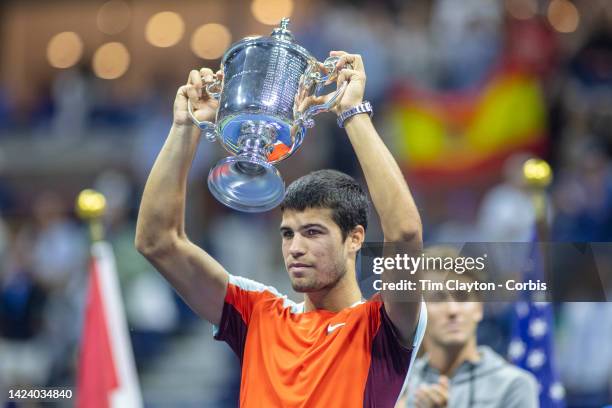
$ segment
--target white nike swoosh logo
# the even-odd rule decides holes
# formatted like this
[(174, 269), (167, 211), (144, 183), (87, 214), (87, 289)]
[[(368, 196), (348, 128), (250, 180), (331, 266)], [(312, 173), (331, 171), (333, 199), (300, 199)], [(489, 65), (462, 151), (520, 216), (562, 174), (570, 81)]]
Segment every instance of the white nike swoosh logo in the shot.
[(337, 323), (339, 324), (332, 325), (328, 325), (327, 332), (329, 334), (331, 333), (338, 328), (345, 325), (347, 323)]

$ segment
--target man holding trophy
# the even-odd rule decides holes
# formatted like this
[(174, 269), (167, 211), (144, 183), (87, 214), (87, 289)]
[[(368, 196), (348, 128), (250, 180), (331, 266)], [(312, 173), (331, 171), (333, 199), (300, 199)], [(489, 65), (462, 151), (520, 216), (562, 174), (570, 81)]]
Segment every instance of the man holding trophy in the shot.
[[(152, 169), (143, 193), (136, 233), (136, 247), (162, 273), (194, 311), (214, 325), (214, 339), (226, 341), (240, 359), (242, 368), (240, 407), (393, 407), (401, 392), (425, 328), (425, 309), (419, 302), (401, 302), (382, 293), (364, 301), (356, 280), (356, 256), (364, 241), (369, 199), (360, 185), (350, 176), (331, 170), (315, 171), (293, 182), (286, 190), (273, 163), (291, 155), (302, 141), (307, 127), (313, 126), (312, 116), (323, 111), (333, 111), (346, 132), (361, 166), (387, 242), (401, 242), (418, 251), (423, 246), (420, 216), (400, 169), (371, 122), (372, 107), (363, 100), (366, 78), (362, 57), (335, 50), (324, 64), (316, 62), (305, 50), (295, 44), (285, 21), (270, 37), (245, 38), (226, 53), (218, 73), (207, 68), (191, 71), (187, 84), (179, 88), (174, 104), (174, 119), (170, 133)], [(223, 203), (238, 210), (254, 212), (267, 210), (279, 204), (283, 214), (280, 226), (283, 258), (294, 290), (305, 294), (303, 303), (292, 302), (272, 287), (236, 275), (250, 271), (229, 271), (185, 236), (184, 219), (187, 175), (203, 130), (207, 138), (219, 140), (232, 155), (212, 169), (208, 181), (212, 193)], [(336, 81), (339, 89), (331, 95), (316, 96), (322, 85)]]

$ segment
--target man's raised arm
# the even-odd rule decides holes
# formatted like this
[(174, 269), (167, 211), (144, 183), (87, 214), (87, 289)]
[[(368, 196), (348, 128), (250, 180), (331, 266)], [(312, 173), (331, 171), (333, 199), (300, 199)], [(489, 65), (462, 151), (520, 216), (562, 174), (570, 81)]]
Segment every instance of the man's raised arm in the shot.
[[(367, 114), (358, 114), (349, 118), (343, 123), (364, 174), (373, 203), (380, 220), (385, 242), (396, 242), (406, 243), (409, 250), (419, 252), (422, 248), (422, 225), (418, 211), (404, 177), (396, 161), (378, 134)], [(361, 103), (364, 95), (366, 76), (361, 56), (342, 52), (332, 52), (332, 55), (337, 55), (341, 57), (337, 64), (343, 68), (348, 62), (353, 69), (343, 69), (338, 79), (338, 83), (348, 79), (349, 84), (335, 113), (341, 113)], [(405, 302), (392, 299), (383, 292), (382, 295), (387, 313), (407, 345), (411, 342), (418, 321), (420, 306), (420, 302)], [(413, 275), (408, 279), (414, 279), (418, 275)]]
[(174, 104), (174, 118), (171, 130), (164, 145), (157, 158), (146, 183), (139, 211), (136, 232), (135, 244), (137, 248), (171, 284), (194, 311), (214, 324), (218, 324), (220, 320), (228, 281), (228, 274), (220, 264), (208, 254), (190, 241), (186, 235), (184, 225), (187, 178), (200, 138), (200, 130), (192, 124), (187, 111), (187, 103), (188, 97), (196, 110), (195, 115), (200, 120), (212, 120), (218, 103), (202, 91), (203, 83), (213, 82), (213, 72), (209, 69), (203, 69), (199, 72), (194, 70), (190, 73), (188, 83), (179, 89)]

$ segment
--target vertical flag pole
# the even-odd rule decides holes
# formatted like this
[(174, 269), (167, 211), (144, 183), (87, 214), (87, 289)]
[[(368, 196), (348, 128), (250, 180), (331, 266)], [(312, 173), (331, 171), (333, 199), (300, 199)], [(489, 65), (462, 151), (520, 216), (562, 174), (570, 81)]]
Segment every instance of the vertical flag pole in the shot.
[(112, 246), (104, 240), (104, 230), (102, 220), (106, 206), (106, 199), (101, 193), (88, 189), (79, 194), (76, 201), (76, 212), (81, 219), (88, 223), (90, 236), (92, 243), (89, 282), (77, 376), (76, 408), (113, 408), (126, 407), (141, 408), (143, 404), (120, 288)]
[[(554, 323), (552, 305), (544, 298), (536, 300), (534, 294), (529, 294), (515, 304), (514, 311), (513, 332), (508, 353), (512, 362), (521, 367), (533, 373), (539, 385), (539, 400), (540, 406), (550, 408), (565, 408), (565, 390), (559, 379), (554, 358)], [(523, 173), (525, 184), (530, 188), (535, 214), (535, 226), (531, 244), (531, 266), (526, 272), (524, 279), (544, 279), (548, 281), (545, 271), (550, 270), (546, 265), (547, 252), (546, 243), (549, 239), (547, 194), (546, 190), (552, 180), (552, 172), (550, 166), (542, 159), (530, 159), (523, 165)]]

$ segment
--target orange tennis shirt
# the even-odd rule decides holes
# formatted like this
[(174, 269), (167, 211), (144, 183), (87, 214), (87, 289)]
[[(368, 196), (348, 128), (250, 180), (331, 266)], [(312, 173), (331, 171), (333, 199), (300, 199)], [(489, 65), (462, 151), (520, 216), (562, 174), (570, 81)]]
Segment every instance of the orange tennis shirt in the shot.
[[(277, 407), (334, 407), (351, 408), (372, 407), (381, 408), (394, 406), (403, 388), (410, 364), (420, 341), (414, 343), (416, 347), (408, 348), (401, 345), (380, 297), (356, 304), (337, 313), (324, 310), (304, 312), (303, 306), (288, 299), (273, 288), (245, 278), (230, 275), (221, 321), (214, 329), (215, 339), (227, 342), (240, 359), (242, 369), (241, 378), (240, 403), (241, 408), (262, 407), (268, 408)], [(422, 331), (424, 307), (422, 306), (417, 338)]]

